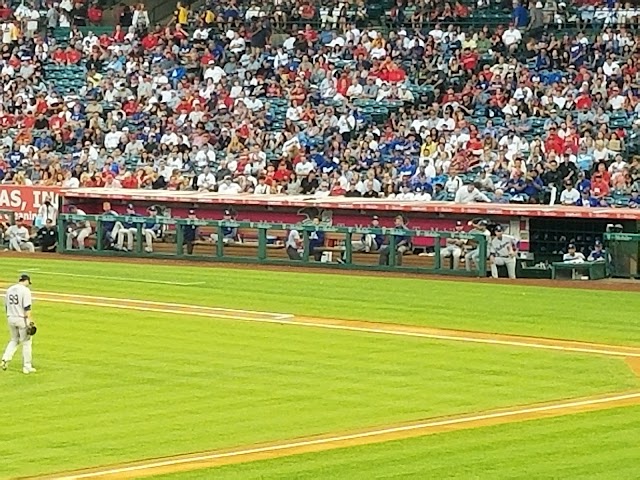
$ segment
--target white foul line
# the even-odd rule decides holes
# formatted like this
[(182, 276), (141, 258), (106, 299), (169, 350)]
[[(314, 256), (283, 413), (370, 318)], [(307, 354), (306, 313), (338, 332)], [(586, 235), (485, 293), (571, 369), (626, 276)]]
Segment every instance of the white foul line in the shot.
[[(391, 329), (326, 323), (321, 322), (298, 320), (292, 315), (286, 314), (245, 310), (236, 310), (214, 307), (194, 306), (185, 304), (167, 303), (118, 298), (40, 292), (35, 294), (38, 300), (59, 303), (66, 303), (87, 306), (92, 305), (102, 307), (163, 313), (219, 318), (254, 322), (328, 329), (357, 332), (461, 342), (531, 348), (537, 349), (602, 355), (618, 357), (629, 357), (640, 358), (640, 353), (613, 350), (607, 349), (607, 345), (581, 346), (556, 345), (531, 341), (507, 340), (492, 338), (452, 335), (433, 333), (398, 330)], [(262, 317), (253, 317), (247, 314), (264, 316)], [(99, 300), (97, 301), (82, 301), (84, 300)], [(180, 308), (185, 310), (175, 310)]]
[(144, 279), (127, 277), (108, 276), (104, 276), (89, 274), (80, 274), (60, 272), (43, 271), (38, 269), (33, 269), (29, 270), (19, 270), (19, 272), (24, 273), (36, 272), (40, 275), (61, 276), (79, 278), (85, 278), (107, 280), (111, 280), (136, 283), (159, 284), (164, 285), (187, 286), (205, 285), (205, 282), (182, 282), (168, 281)]
[[(154, 307), (170, 307), (187, 309), (188, 311), (181, 310), (177, 313), (196, 315), (196, 317), (201, 314), (195, 311), (205, 311), (209, 317), (213, 316), (218, 317), (216, 312), (229, 313), (236, 313), (256, 315), (263, 315), (270, 318), (277, 319), (285, 319), (295, 317), (291, 314), (287, 314), (252, 310), (235, 309), (220, 307), (213, 307), (176, 303), (131, 299), (122, 299), (111, 297), (82, 295), (78, 294), (69, 294), (49, 292), (38, 292), (34, 295), (45, 295), (49, 298), (41, 298), (41, 300), (62, 303), (71, 303), (88, 306), (93, 305), (107, 307), (120, 308), (139, 309), (144, 310), (146, 305), (150, 305)], [(154, 308), (149, 308), (148, 311), (155, 311), (161, 313), (176, 313), (176, 310), (169, 310)], [(228, 316), (229, 319), (245, 319), (235, 316)], [(104, 303), (94, 302), (93, 300), (115, 303)], [(130, 305), (125, 305), (117, 302), (124, 302)], [(85, 303), (81, 300), (92, 300)], [(50, 297), (60, 297), (58, 300)], [(250, 318), (246, 320), (251, 320), (254, 318)]]
[(86, 473), (73, 474), (56, 478), (52, 480), (78, 480), (152, 469), (211, 460), (236, 457), (261, 453), (265, 453), (311, 446), (328, 444), (364, 438), (369, 438), (383, 436), (389, 434), (462, 424), (521, 415), (551, 412), (559, 410), (598, 405), (634, 399), (640, 399), (640, 392), (600, 398), (566, 402), (535, 407), (527, 407), (506, 411), (439, 420), (415, 424), (368, 431), (340, 436), (310, 440), (218, 453), (207, 454), (185, 458), (179, 458), (157, 461), (144, 464), (121, 467)]

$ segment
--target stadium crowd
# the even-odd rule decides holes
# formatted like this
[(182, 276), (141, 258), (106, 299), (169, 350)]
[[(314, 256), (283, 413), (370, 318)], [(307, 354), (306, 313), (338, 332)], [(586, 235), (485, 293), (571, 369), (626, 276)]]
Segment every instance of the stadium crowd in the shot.
[(145, 5), (118, 7), (116, 27), (107, 33), (99, 24), (103, 15), (98, 5), (62, 3), (0, 5), (1, 33), (0, 174), (3, 184), (216, 191), (221, 194), (344, 196), (419, 201), (550, 203), (587, 206), (640, 206), (640, 8), (616, 0), (534, 1), (527, 4), (479, 0), (475, 3), (399, 0), (384, 11), (363, 0), (353, 2), (294, 0), (263, 4), (253, 0), (208, 2), (197, 12), (179, 2), (173, 19), (165, 26), (151, 24)]

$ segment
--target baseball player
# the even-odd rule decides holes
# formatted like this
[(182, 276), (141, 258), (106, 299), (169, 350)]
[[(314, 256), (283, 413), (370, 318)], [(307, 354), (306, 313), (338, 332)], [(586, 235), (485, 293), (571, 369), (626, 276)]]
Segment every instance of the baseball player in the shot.
[(301, 260), (300, 250), (303, 248), (303, 240), (298, 230), (294, 229), (289, 231), (285, 245), (287, 254), (290, 260)]
[[(402, 266), (402, 258), (405, 253), (411, 249), (411, 237), (408, 235), (404, 236), (396, 236), (396, 266)], [(379, 252), (379, 265), (389, 265), (390, 247), (389, 243), (380, 247)], [(405, 224), (404, 216), (400, 215), (396, 215), (394, 222), (394, 228), (397, 230), (408, 230)]]
[[(197, 238), (198, 234), (198, 225), (182, 225), (183, 233), (183, 245), (186, 245), (186, 250), (189, 255), (193, 254), (194, 248), (194, 244)], [(196, 214), (195, 210), (191, 209), (188, 213), (188, 220), (197, 220)]]
[(145, 238), (145, 252), (149, 253), (153, 253), (153, 241), (161, 238), (163, 225), (159, 223), (157, 217), (158, 211), (155, 206), (151, 206), (148, 210), (149, 216), (149, 220), (145, 224), (143, 229), (143, 233)]
[[(115, 244), (117, 237), (117, 233), (116, 226), (120, 227), (123, 225), (119, 222), (102, 220), (103, 236), (103, 247), (107, 249), (115, 248)], [(113, 210), (109, 201), (105, 201), (102, 206), (103, 210), (102, 215), (107, 216), (118, 216), (118, 213)]]
[(32, 303), (31, 292), (29, 288), (31, 281), (29, 275), (23, 274), (19, 278), (18, 283), (8, 288), (5, 297), (5, 307), (10, 334), (10, 340), (2, 357), (0, 364), (1, 370), (6, 370), (8, 364), (12, 359), (19, 345), (22, 344), (23, 348), (23, 374), (35, 373), (36, 369), (32, 365), (32, 337), (35, 333), (37, 329), (32, 320)]
[[(134, 241), (137, 230), (136, 224), (133, 222), (122, 222), (116, 221), (113, 228), (111, 235), (116, 241), (114, 248), (121, 251), (132, 251), (134, 248)], [(125, 216), (132, 217), (138, 216), (132, 203), (127, 205)], [(127, 242), (127, 247), (124, 247), (125, 238)]]
[[(458, 270), (463, 248), (467, 241), (466, 239), (454, 238), (447, 238), (445, 248), (441, 250), (441, 258), (446, 258), (453, 257), (453, 268)], [(455, 231), (457, 233), (463, 233), (463, 224), (460, 220), (456, 222)]]
[[(222, 237), (223, 244), (227, 244), (232, 243), (238, 240), (238, 228), (236, 227), (226, 226), (222, 228), (223, 239)], [(223, 221), (233, 221), (231, 210), (224, 210)], [(211, 240), (216, 244), (218, 240), (218, 233), (214, 233), (210, 235)]]
[(491, 273), (493, 278), (498, 278), (498, 272), (497, 267), (502, 265), (506, 266), (509, 278), (514, 280), (516, 277), (516, 251), (514, 245), (514, 240), (511, 236), (503, 234), (503, 229), (501, 225), (497, 225), (494, 230), (495, 235), (490, 242), (490, 263)]
[[(325, 239), (325, 233), (317, 229), (309, 232), (309, 253), (314, 256), (315, 261), (320, 261), (322, 257), (322, 253), (321, 249), (324, 245)], [(320, 224), (320, 217), (316, 216), (313, 219), (313, 225), (317, 228)]]
[(563, 256), (563, 262), (570, 263), (581, 263), (585, 262), (585, 258), (584, 254), (576, 250), (576, 245), (572, 243), (568, 245), (567, 249), (568, 251)]
[[(384, 242), (384, 236), (381, 234), (370, 234), (363, 234), (362, 237), (361, 242), (353, 242), (354, 250), (357, 251), (363, 251), (367, 253), (374, 251), (378, 251)], [(380, 228), (379, 217), (377, 216), (373, 216), (371, 222), (371, 228)]]
[[(90, 236), (92, 232), (91, 224), (87, 221), (77, 221), (69, 224), (67, 228), (66, 245), (66, 250), (72, 250), (74, 241), (75, 240), (79, 249), (84, 251), (86, 238)], [(74, 215), (82, 216), (86, 216), (86, 214), (83, 210), (79, 209), (74, 205), (69, 206), (69, 212)]]
[[(468, 251), (465, 255), (465, 267), (467, 271), (471, 271), (473, 266), (473, 268), (478, 268), (479, 260), (479, 247), (478, 246)], [(485, 235), (487, 240), (487, 244), (489, 244), (491, 234), (487, 227), (488, 223), (486, 220), (482, 219), (476, 222), (475, 224), (472, 220), (470, 223), (474, 228), (468, 232), (471, 234), (480, 234)]]
[(9, 249), (20, 252), (24, 249), (32, 253), (35, 251), (34, 245), (30, 240), (30, 233), (27, 227), (26, 227), (22, 218), (18, 217), (16, 220), (16, 224), (11, 226), (7, 230), (6, 235), (9, 241)]

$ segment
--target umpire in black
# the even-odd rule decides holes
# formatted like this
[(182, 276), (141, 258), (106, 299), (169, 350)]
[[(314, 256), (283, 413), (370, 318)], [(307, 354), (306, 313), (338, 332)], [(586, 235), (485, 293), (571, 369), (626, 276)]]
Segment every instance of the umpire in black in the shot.
[[(193, 254), (194, 246), (198, 233), (198, 225), (182, 225), (183, 231), (183, 246), (186, 245), (186, 251), (189, 255)], [(191, 209), (188, 213), (188, 220), (197, 220), (195, 210)]]

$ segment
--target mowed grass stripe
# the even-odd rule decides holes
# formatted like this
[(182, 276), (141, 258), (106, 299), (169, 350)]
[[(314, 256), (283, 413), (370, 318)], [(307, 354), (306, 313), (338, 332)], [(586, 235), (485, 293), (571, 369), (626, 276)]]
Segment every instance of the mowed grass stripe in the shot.
[(273, 459), (174, 474), (153, 476), (153, 480), (178, 480), (225, 479), (262, 480), (279, 479), (314, 480), (320, 478), (345, 479), (400, 479), (433, 478), (495, 480), (520, 478), (557, 479), (634, 480), (638, 478), (638, 456), (637, 439), (640, 432), (640, 407), (626, 407), (602, 411), (453, 432), (438, 435)]
[[(5, 402), (30, 411), (29, 435), (23, 435), (23, 424), (14, 421), (14, 411), (2, 410), (0, 422), (3, 426), (0, 448), (4, 478), (154, 457), (342, 431), (451, 414), (637, 388), (638, 380), (621, 360), (505, 347), (501, 348), (347, 332), (307, 330), (286, 326), (241, 323), (232, 321), (206, 321), (180, 316), (42, 303), (35, 309), (41, 328), (35, 343), (36, 364), (41, 370), (31, 378), (17, 372), (15, 363), (1, 378)], [(24, 451), (28, 451), (31, 461), (24, 462)], [(592, 371), (604, 373), (594, 381)]]
[[(80, 262), (72, 260), (46, 260), (25, 258), (7, 258), (0, 260), (0, 279), (5, 282), (15, 282), (17, 270), (39, 268), (44, 270), (89, 275), (141, 278), (163, 281), (191, 282), (204, 281), (205, 285), (185, 286), (153, 285), (97, 279), (89, 281), (85, 278), (50, 278), (33, 274), (36, 289), (67, 293), (90, 294), (211, 306), (288, 313), (299, 315), (376, 321), (468, 330), (559, 338), (626, 345), (640, 345), (640, 323), (635, 321), (640, 310), (640, 295), (635, 292), (617, 292), (446, 281), (423, 280), (411, 278), (371, 277), (308, 273), (219, 268), (204, 265), (193, 267), (177, 267), (160, 263), (152, 265)], [(611, 305), (616, 305), (615, 312), (608, 310)]]

